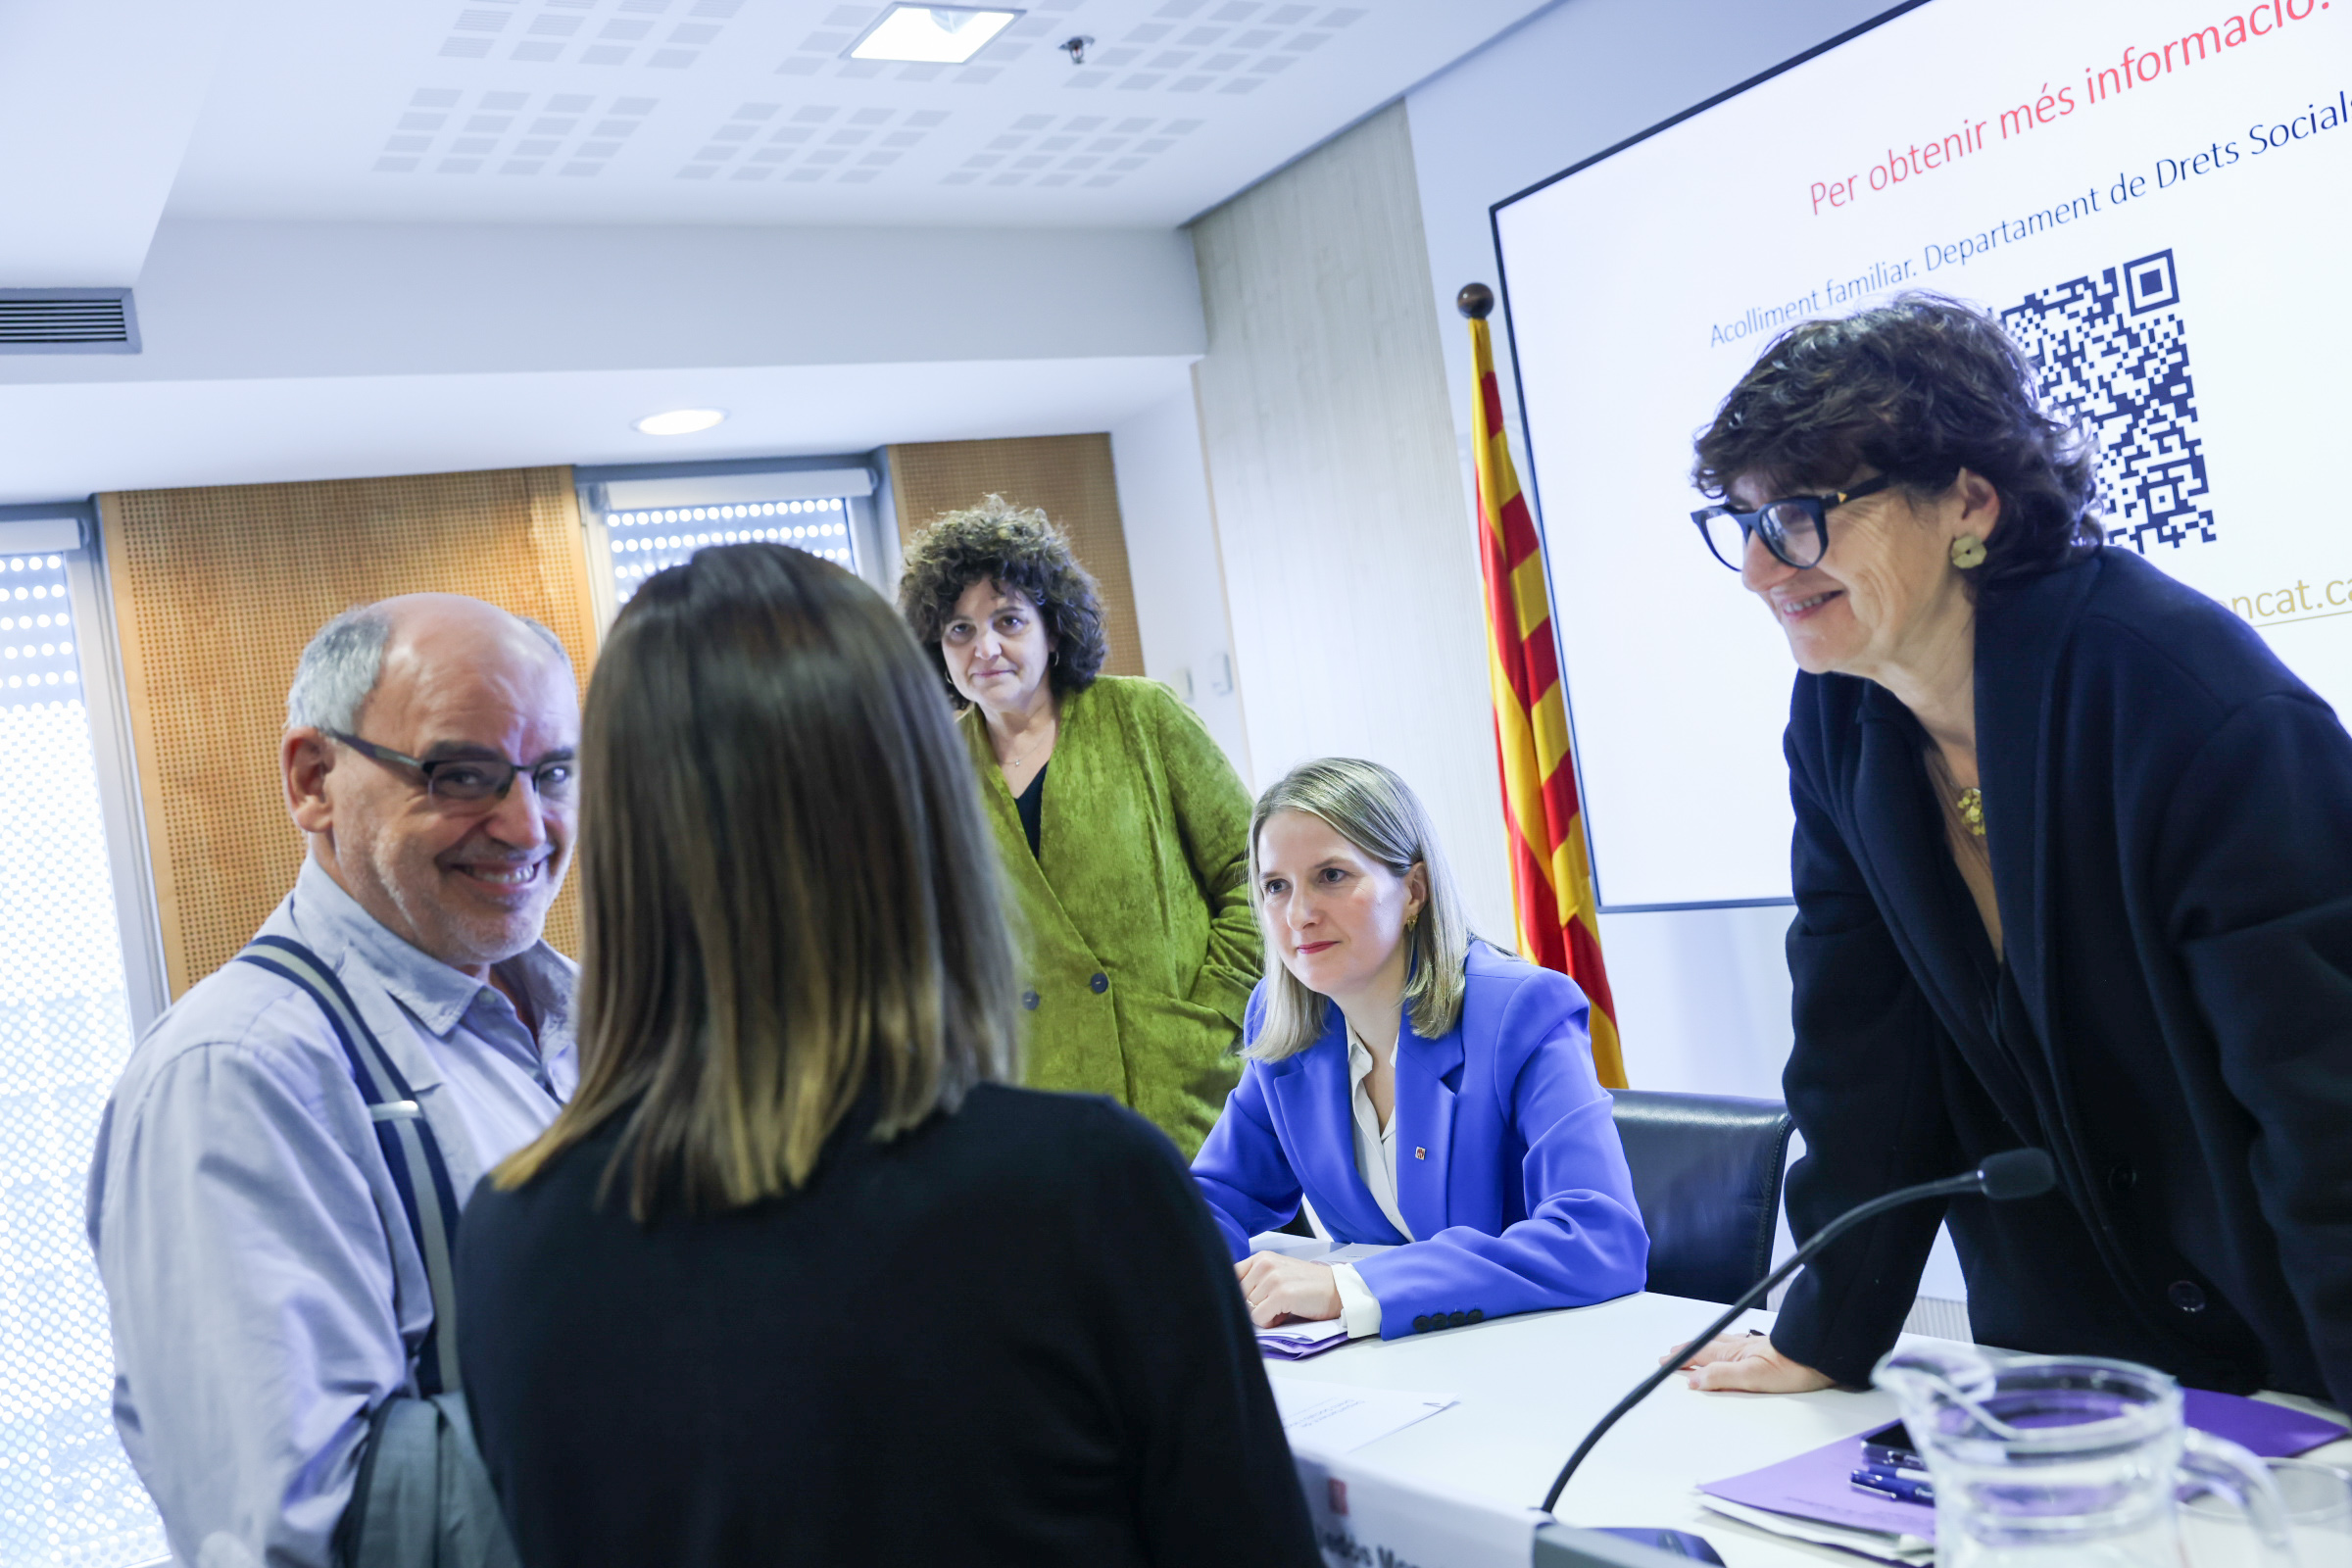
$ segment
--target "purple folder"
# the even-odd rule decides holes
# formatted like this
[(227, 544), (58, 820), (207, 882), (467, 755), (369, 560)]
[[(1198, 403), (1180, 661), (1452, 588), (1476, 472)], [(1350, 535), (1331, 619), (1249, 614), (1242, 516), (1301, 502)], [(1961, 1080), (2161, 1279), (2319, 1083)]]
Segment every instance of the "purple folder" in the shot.
[(1321, 1354), (1350, 1343), (1344, 1322), (1336, 1318), (1309, 1322), (1292, 1321), (1273, 1328), (1258, 1328), (1255, 1332), (1260, 1353), (1264, 1357), (1296, 1361)]
[(2260, 1458), (2291, 1457), (2346, 1436), (2347, 1428), (2336, 1421), (2260, 1400), (2195, 1389), (2183, 1390), (2185, 1422), (2190, 1428), (2239, 1444)]
[(1702, 1493), (1755, 1508), (1847, 1528), (1934, 1539), (1934, 1507), (1888, 1498), (1850, 1486), (1850, 1474), (1861, 1465), (1859, 1435), (1842, 1439), (1770, 1466), (1701, 1486)]
[(1307, 1359), (1348, 1345), (1349, 1340), (1343, 1337), (1302, 1346), (1293, 1346), (1261, 1339), (1258, 1345), (1260, 1357), (1293, 1361)]
[[(1850, 1474), (1862, 1465), (1859, 1435), (1833, 1443), (1773, 1465), (1701, 1486), (1703, 1493), (1751, 1507), (1848, 1528), (1934, 1539), (1934, 1507), (1887, 1498), (1851, 1487)], [(2295, 1455), (2345, 1436), (2347, 1428), (2331, 1420), (2264, 1401), (2197, 1390), (2185, 1390), (2184, 1414), (2189, 1427), (2235, 1442), (2262, 1458)]]

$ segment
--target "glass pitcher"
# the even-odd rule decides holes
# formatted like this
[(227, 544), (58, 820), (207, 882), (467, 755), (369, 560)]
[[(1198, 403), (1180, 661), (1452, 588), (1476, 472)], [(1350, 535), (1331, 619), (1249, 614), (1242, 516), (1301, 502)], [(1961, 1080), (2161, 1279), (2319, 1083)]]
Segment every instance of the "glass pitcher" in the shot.
[(1993, 1360), (1967, 1348), (1945, 1346), (1899, 1348), (1878, 1363), (1873, 1383), (1897, 1395), (1909, 1432), (1934, 1479), (1938, 1568), (2180, 1568), (2183, 1560), (2177, 1497), (2210, 1493), (2230, 1498), (2244, 1509), (2264, 1562), (2289, 1568), (2296, 1563), (2278, 1491), (2260, 1461), (2238, 1446), (2184, 1427), (2180, 1391), (2172, 1377), (2137, 1364), (2106, 1359), (2023, 1356)]

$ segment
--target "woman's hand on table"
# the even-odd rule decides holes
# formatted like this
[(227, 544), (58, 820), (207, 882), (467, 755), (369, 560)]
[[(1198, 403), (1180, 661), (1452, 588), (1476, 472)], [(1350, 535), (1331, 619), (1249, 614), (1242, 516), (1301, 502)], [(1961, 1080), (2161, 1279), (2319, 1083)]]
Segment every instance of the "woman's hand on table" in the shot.
[(1273, 1252), (1257, 1252), (1234, 1266), (1253, 1323), (1262, 1329), (1293, 1320), (1325, 1321), (1342, 1315), (1342, 1301), (1332, 1268), (1322, 1263), (1303, 1261)]
[(1675, 1354), (1682, 1355), (1689, 1387), (1705, 1392), (1804, 1393), (1833, 1387), (1834, 1380), (1778, 1352), (1767, 1335), (1740, 1333), (1721, 1336), (1704, 1346), (1681, 1348)]

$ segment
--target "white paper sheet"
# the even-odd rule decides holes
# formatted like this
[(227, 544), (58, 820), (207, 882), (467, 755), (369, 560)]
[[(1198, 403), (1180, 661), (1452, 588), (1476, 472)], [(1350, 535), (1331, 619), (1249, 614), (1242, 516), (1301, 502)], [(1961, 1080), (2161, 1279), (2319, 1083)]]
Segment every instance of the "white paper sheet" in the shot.
[(1885, 1535), (1779, 1514), (1703, 1494), (1697, 1498), (1701, 1506), (1726, 1517), (1777, 1535), (1823, 1545), (1904, 1568), (1921, 1568), (1935, 1561), (1935, 1545), (1919, 1537)]
[(1336, 1245), (1322, 1238), (1296, 1236), (1278, 1232), (1267, 1232), (1250, 1237), (1251, 1251), (1271, 1251), (1302, 1260), (1330, 1263), (1355, 1262), (1395, 1250), (1392, 1246), (1380, 1244), (1355, 1244)]
[(1270, 1382), (1293, 1451), (1332, 1457), (1347, 1453), (1416, 1423), (1458, 1402), (1452, 1395), (1404, 1392), (1276, 1376)]
[(1353, 1263), (1396, 1250), (1393, 1246), (1378, 1244), (1367, 1244), (1357, 1243), (1336, 1247), (1313, 1259), (1325, 1263)]

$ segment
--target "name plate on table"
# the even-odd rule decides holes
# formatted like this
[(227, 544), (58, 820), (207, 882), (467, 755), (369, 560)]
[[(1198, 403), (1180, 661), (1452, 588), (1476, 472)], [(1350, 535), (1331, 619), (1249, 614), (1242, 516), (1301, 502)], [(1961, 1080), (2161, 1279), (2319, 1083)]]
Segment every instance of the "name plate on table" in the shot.
[(1351, 1458), (1353, 1451), (1454, 1405), (1453, 1396), (1277, 1377), (1271, 1380), (1324, 1561), (1333, 1568), (1531, 1568), (1536, 1529), (1550, 1519), (1534, 1508), (1514, 1508), (1376, 1469)]
[(1472, 1497), (1371, 1470), (1345, 1457), (1330, 1459), (1295, 1450), (1295, 1463), (1310, 1508), (1316, 1540), (1326, 1563), (1335, 1568), (1531, 1568), (1536, 1529), (1553, 1520), (1533, 1507), (1512, 1510), (1485, 1497)]

